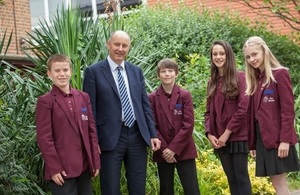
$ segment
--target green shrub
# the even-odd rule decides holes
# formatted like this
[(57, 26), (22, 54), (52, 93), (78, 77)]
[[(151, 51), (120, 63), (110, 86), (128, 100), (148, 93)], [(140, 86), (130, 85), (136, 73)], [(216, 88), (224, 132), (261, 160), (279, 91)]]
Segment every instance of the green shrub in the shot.
[(15, 135), (15, 126), (14, 122), (11, 117), (12, 111), (11, 109), (7, 109), (1, 102), (0, 105), (0, 167), (0, 194), (4, 194), (11, 195), (18, 194), (31, 195), (33, 190), (43, 195), (43, 190), (35, 183), (38, 183), (36, 173), (32, 173), (30, 167), (37, 164), (32, 164), (33, 160), (30, 162), (24, 159), (34, 159), (35, 156), (27, 155), (30, 151), (26, 150), (29, 148), (22, 148), (27, 145), (23, 142), (32, 142), (27, 144), (32, 144), (34, 143), (25, 137), (19, 137)]
[(16, 159), (15, 148), (12, 146), (17, 143), (10, 141), (0, 130), (0, 194), (23, 194), (28, 190), (29, 182), (25, 177), (26, 173), (26, 171), (22, 165)]
[[(127, 16), (124, 21), (125, 25), (124, 29), (129, 32), (133, 40), (133, 44), (141, 42), (146, 43), (144, 49), (146, 55), (151, 55), (150, 62), (155, 64), (164, 57), (173, 57), (178, 59), (184, 64), (190, 60), (185, 57), (195, 53), (209, 58), (209, 51), (212, 41), (219, 39), (223, 39), (231, 44), (236, 55), (238, 64), (240, 69), (244, 68), (243, 64), (244, 60), (242, 48), (244, 43), (248, 37), (256, 35), (261, 37), (265, 40), (272, 51), (281, 63), (291, 69), (291, 73), (294, 85), (297, 85), (297, 80), (300, 76), (300, 67), (298, 66), (300, 59), (300, 46), (294, 43), (286, 36), (281, 36), (268, 31), (265, 24), (257, 22), (255, 25), (250, 26), (249, 20), (241, 19), (237, 13), (233, 13), (227, 10), (220, 12), (216, 12), (209, 11), (204, 8), (194, 7), (187, 7), (183, 5), (179, 8), (175, 10), (167, 5), (160, 4), (152, 8), (143, 7), (135, 12)], [(199, 12), (200, 8), (201, 14)]]
[[(199, 172), (198, 175), (201, 179), (200, 178), (201, 194), (222, 195), (230, 195), (227, 179), (219, 160), (213, 152), (213, 148), (204, 152), (202, 151), (201, 155), (197, 161), (197, 168)], [(253, 159), (249, 159), (249, 163), (248, 166), (251, 183), (252, 187), (252, 191), (253, 195), (271, 195), (275, 193), (274, 189), (267, 177), (255, 177), (255, 163)]]

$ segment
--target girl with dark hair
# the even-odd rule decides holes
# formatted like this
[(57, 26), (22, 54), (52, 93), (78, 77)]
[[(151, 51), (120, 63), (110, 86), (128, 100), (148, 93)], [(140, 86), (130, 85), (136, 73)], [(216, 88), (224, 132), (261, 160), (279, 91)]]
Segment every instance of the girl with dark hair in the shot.
[(207, 88), (207, 101), (205, 117), (205, 128), (206, 135), (214, 149), (220, 160), (224, 171), (227, 177), (231, 195), (251, 195), (251, 184), (248, 171), (248, 155), (249, 151), (247, 139), (248, 140), (247, 110), (249, 102), (249, 98), (245, 94), (246, 85), (244, 72), (237, 71), (234, 53), (231, 47), (227, 42), (221, 40), (213, 42), (210, 52), (211, 66), (211, 76)]

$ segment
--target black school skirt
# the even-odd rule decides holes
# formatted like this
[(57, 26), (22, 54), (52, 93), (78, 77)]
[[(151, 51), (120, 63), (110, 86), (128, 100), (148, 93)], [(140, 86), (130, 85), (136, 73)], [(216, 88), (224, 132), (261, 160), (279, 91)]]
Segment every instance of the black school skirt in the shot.
[(216, 149), (214, 150), (215, 154), (219, 154), (232, 153), (230, 154), (239, 153), (249, 153), (249, 149), (248, 145), (246, 141), (229, 141), (231, 142), (226, 142), (226, 144), (225, 146), (218, 149)]
[(263, 144), (258, 123), (257, 122), (256, 129), (256, 176), (259, 177), (271, 176), (290, 172), (299, 171), (300, 169), (299, 159), (298, 159), (296, 150), (295, 145), (291, 146), (290, 145), (288, 157), (284, 158), (279, 158), (278, 155), (278, 150), (276, 149), (266, 149), (264, 145)]

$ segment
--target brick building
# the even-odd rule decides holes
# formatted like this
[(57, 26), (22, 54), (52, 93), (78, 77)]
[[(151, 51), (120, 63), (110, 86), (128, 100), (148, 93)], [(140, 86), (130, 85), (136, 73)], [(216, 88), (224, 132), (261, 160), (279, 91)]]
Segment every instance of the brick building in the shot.
[(13, 31), (13, 37), (11, 45), (9, 52), (11, 54), (20, 55), (22, 54), (21, 47), (21, 38), (25, 36), (26, 36), (26, 32), (30, 32), (31, 30), (31, 22), (29, 4), (29, 0), (16, 0), (18, 1), (10, 0), (4, 0), (5, 5), (0, 6), (0, 37), (1, 39), (6, 29), (8, 34), (12, 31)]
[[(12, 30), (12, 41), (9, 48), (6, 60), (14, 64), (30, 64), (30, 62), (26, 62), (26, 58), (22, 51), (23, 37), (27, 36), (27, 32), (30, 32), (32, 27), (36, 24), (37, 19), (36, 15), (41, 16), (51, 14), (51, 9), (56, 9), (54, 4), (69, 2), (77, 3), (79, 2), (84, 5), (81, 9), (87, 10), (91, 10), (93, 0), (4, 0), (5, 5), (0, 5), (0, 41), (7, 29), (8, 35)], [(197, 5), (200, 12), (203, 7), (213, 10), (228, 10), (239, 13), (242, 17), (249, 18), (253, 21), (266, 21), (269, 25), (270, 30), (282, 34), (289, 34), (293, 31), (291, 27), (283, 21), (276, 17), (266, 17), (260, 14), (264, 14), (271, 15), (267, 10), (262, 10), (259, 15), (250, 8), (241, 3), (241, 1), (237, 0), (227, 1), (229, 0), (186, 0), (182, 1), (176, 0), (123, 0), (122, 6), (127, 6), (141, 4), (151, 7), (158, 3), (167, 3), (175, 8), (179, 6), (179, 1), (187, 6), (193, 6)], [(102, 13), (103, 9), (103, 2), (106, 0), (94, 0), (96, 3), (98, 12)], [(40, 14), (41, 10), (45, 11)], [(47, 7), (44, 3), (48, 3)], [(48, 13), (46, 9), (50, 10)], [(261, 0), (256, 2), (262, 2)]]
[[(277, 17), (269, 11), (265, 9), (266, 10), (254, 10), (245, 5), (242, 0), (186, 0), (182, 1), (166, 0), (148, 0), (147, 3), (148, 6), (152, 6), (158, 3), (167, 3), (176, 8), (180, 3), (189, 6), (195, 6), (199, 7), (199, 11), (204, 8), (211, 10), (225, 11), (226, 10), (232, 11), (232, 13), (238, 13), (241, 17), (249, 19), (254, 22), (257, 21), (263, 21), (269, 24), (268, 25), (270, 30), (279, 34), (290, 34), (293, 30), (287, 23)], [(250, 2), (255, 2), (258, 4), (250, 3), (257, 6), (262, 5), (262, 0), (254, 0)], [(291, 12), (296, 16), (297, 14), (300, 16), (293, 7), (293, 5), (290, 5)]]

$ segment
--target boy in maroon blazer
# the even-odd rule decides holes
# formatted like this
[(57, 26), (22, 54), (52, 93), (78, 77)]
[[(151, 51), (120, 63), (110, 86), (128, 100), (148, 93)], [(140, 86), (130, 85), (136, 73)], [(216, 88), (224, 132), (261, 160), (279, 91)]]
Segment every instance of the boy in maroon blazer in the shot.
[(36, 124), (37, 140), (45, 165), (45, 179), (49, 180), (49, 184), (52, 194), (63, 195), (92, 195), (91, 177), (97, 176), (100, 168), (100, 159), (97, 134), (89, 97), (86, 93), (71, 88), (69, 83), (72, 71), (70, 59), (66, 56), (59, 54), (55, 54), (48, 59), (47, 64), (48, 69), (47, 72), (48, 77), (53, 81), (52, 89), (47, 93), (39, 97), (37, 101), (36, 112)]
[(176, 168), (184, 190), (184, 194), (189, 195), (199, 195), (200, 193), (198, 185), (197, 173), (195, 161), (197, 154), (195, 144), (193, 138), (194, 118), (192, 98), (190, 92), (186, 91), (175, 84), (175, 80), (178, 75), (178, 65), (174, 60), (166, 58), (157, 63), (157, 75), (162, 84), (157, 89), (149, 95), (151, 105), (155, 118), (158, 137), (161, 141), (161, 149), (155, 152), (154, 151), (153, 159), (157, 164), (160, 183), (160, 195), (174, 195), (174, 172)]

